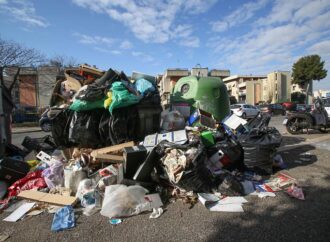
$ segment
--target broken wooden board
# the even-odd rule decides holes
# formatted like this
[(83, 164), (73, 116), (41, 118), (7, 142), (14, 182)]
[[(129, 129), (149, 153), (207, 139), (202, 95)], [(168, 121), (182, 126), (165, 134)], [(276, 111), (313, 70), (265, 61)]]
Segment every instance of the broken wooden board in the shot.
[(31, 200), (36, 201), (43, 202), (51, 204), (64, 206), (68, 205), (72, 205), (76, 202), (77, 198), (76, 197), (59, 195), (57, 194), (53, 194), (45, 193), (33, 190), (27, 190), (19, 193), (18, 196), (19, 198)]
[(97, 159), (106, 160), (115, 161), (121, 163), (125, 160), (124, 159), (123, 156), (116, 155), (106, 154), (97, 154), (95, 158)]
[(130, 142), (129, 142), (112, 146), (107, 147), (99, 149), (93, 150), (91, 154), (95, 159), (98, 154), (105, 154), (117, 151), (122, 149), (126, 147), (129, 147), (134, 146), (134, 142), (132, 141)]

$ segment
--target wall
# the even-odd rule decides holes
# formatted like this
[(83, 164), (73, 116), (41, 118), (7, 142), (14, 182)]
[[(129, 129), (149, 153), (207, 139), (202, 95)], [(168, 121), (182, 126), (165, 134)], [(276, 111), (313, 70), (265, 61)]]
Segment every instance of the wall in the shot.
[(18, 77), (20, 81), (19, 84), (19, 99), (20, 105), (25, 106), (37, 106), (36, 91), (36, 86), (37, 76), (35, 75), (23, 75)]

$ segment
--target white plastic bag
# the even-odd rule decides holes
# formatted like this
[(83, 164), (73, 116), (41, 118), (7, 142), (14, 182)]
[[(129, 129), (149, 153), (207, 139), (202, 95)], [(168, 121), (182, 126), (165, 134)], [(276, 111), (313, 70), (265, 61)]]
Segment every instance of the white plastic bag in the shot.
[(145, 202), (144, 197), (148, 190), (140, 186), (136, 185), (127, 187), (127, 186), (119, 184), (120, 185), (111, 185), (106, 187), (101, 211), (101, 215), (111, 218), (126, 217), (138, 214), (141, 210), (137, 208), (139, 204), (143, 204)]

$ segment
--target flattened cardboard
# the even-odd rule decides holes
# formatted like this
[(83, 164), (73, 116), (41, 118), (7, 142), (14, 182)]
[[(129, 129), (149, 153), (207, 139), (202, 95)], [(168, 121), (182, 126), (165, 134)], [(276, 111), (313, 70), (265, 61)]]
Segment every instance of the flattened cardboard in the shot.
[(120, 150), (126, 147), (129, 147), (134, 146), (134, 142), (132, 141), (129, 142), (117, 145), (107, 147), (99, 149), (93, 150), (91, 154), (94, 158), (95, 157), (99, 154), (104, 154), (109, 153)]
[(20, 198), (36, 201), (45, 202), (50, 204), (66, 206), (67, 205), (73, 205), (76, 201), (77, 197), (59, 195), (57, 194), (50, 194), (32, 190), (27, 190), (19, 193), (18, 196)]
[(116, 155), (104, 154), (99, 154), (99, 153), (94, 157), (97, 159), (107, 160), (112, 161), (123, 162), (124, 160), (123, 156)]

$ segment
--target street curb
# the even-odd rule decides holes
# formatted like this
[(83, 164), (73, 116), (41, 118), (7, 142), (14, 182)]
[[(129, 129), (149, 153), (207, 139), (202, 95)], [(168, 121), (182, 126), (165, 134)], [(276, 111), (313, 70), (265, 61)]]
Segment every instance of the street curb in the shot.
[(26, 130), (12, 131), (12, 134), (19, 134), (24, 133), (39, 132), (43, 130), (39, 129), (36, 129), (38, 130), (34, 129), (32, 130)]
[(280, 152), (289, 150), (297, 148), (304, 145), (308, 145), (320, 142), (327, 140), (330, 140), (330, 135), (326, 135), (324, 136), (312, 139), (305, 139), (307, 140), (303, 142), (298, 144), (290, 145), (283, 146), (278, 148), (277, 151)]

